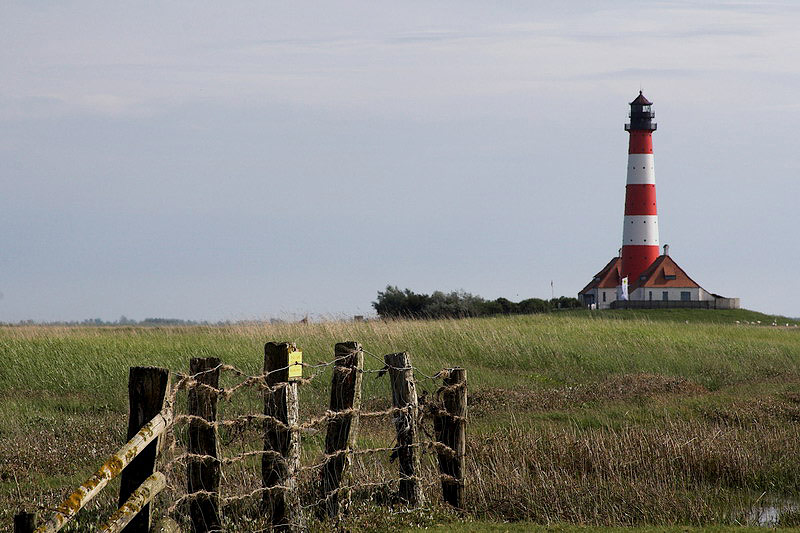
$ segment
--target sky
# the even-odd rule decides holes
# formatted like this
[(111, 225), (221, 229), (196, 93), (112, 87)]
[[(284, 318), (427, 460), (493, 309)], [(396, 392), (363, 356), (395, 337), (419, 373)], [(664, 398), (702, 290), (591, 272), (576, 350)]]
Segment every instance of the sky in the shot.
[(2, 2), (0, 15), (0, 322), (163, 317), (222, 320), (370, 315), (378, 291), (391, 284), (421, 292), (462, 290), (488, 298), (549, 298), (553, 294), (574, 296), (621, 246), (626, 173), (628, 104), (641, 90), (653, 102), (659, 129), (653, 134), (661, 237), (675, 260), (708, 291), (741, 299), (743, 308), (800, 317), (800, 239), (797, 234), (800, 162), (796, 130), (800, 121), (800, 4), (793, 2), (578, 2), (457, 2)]

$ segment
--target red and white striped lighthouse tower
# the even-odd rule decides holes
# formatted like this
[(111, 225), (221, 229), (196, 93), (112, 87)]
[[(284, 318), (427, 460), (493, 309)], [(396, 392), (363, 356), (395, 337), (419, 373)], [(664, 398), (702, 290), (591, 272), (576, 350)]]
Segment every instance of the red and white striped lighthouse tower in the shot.
[(629, 283), (634, 284), (639, 276), (659, 257), (659, 238), (656, 199), (652, 132), (656, 130), (655, 114), (651, 109), (652, 104), (640, 91), (639, 95), (630, 105), (630, 123), (625, 124), (625, 130), (630, 133), (621, 264), (621, 275), (628, 278)]

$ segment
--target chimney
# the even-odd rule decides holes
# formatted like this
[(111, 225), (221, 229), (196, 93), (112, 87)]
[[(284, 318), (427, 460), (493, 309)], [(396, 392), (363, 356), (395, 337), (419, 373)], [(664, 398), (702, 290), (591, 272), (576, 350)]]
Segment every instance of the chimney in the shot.
[(667, 244), (666, 243), (663, 247), (664, 251), (663, 255), (666, 256), (670, 255), (669, 254), (669, 245)]

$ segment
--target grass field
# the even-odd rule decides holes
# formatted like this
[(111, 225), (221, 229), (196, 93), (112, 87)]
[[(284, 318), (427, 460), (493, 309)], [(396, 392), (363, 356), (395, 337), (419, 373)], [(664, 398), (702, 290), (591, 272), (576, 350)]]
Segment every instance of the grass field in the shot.
[[(125, 439), (128, 366), (148, 364), (185, 372), (190, 357), (215, 356), (252, 374), (260, 373), (264, 341), (296, 341), (307, 362), (331, 360), (334, 342), (357, 340), (373, 355), (409, 350), (421, 376), (455, 365), (467, 367), (470, 392), (467, 516), (458, 516), (434, 502), (420, 512), (395, 513), (374, 505), (365, 505), (342, 526), (377, 531), (424, 526), (443, 531), (523, 531), (535, 523), (570, 530), (574, 526), (693, 526), (734, 527), (767, 522), (781, 526), (800, 525), (800, 330), (792, 320), (780, 318), (775, 328), (772, 317), (746, 311), (662, 310), (655, 311), (571, 312), (543, 315), (457, 320), (155, 328), (107, 327), (98, 328), (10, 327), (0, 328), (0, 403), (0, 524), (7, 525), (16, 509), (38, 505), (44, 512), (85, 478)], [(108, 514), (115, 501), (113, 490), (84, 512), (76, 531)], [(303, 405), (325, 405), (328, 381), (320, 379), (303, 389)], [(364, 398), (387, 398), (387, 383), (369, 377), (364, 384)], [(360, 442), (374, 444), (387, 437), (382, 430), (365, 425)], [(376, 370), (382, 364), (368, 355), (365, 366)]]

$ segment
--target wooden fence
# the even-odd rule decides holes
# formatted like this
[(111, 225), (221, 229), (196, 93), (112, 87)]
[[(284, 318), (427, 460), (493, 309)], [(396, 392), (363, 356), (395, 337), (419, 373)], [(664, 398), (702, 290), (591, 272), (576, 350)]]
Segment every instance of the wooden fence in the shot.
[[(351, 464), (354, 453), (389, 452), (398, 459), (399, 481), (396, 497), (406, 506), (415, 507), (425, 503), (420, 486), (420, 449), (426, 444), (437, 456), (443, 501), (459, 509), (463, 507), (466, 412), (467, 404), (466, 370), (459, 368), (447, 369), (429, 378), (442, 381), (436, 392), (436, 400), (420, 405), (410, 354), (396, 353), (384, 356), (382, 370), (364, 370), (364, 350), (357, 342), (336, 343), (333, 360), (314, 365), (302, 362), (302, 354), (293, 343), (266, 343), (263, 374), (251, 377), (215, 358), (192, 358), (188, 375), (180, 375), (174, 387), (168, 370), (150, 367), (130, 368), (128, 442), (79, 487), (37, 528), (35, 514), (20, 512), (14, 519), (14, 533), (53, 533), (59, 530), (102, 490), (110, 480), (121, 474), (119, 508), (98, 531), (109, 532), (142, 533), (179, 531), (179, 523), (166, 517), (152, 528), (151, 501), (167, 484), (164, 473), (155, 470), (163, 438), (179, 422), (188, 423), (186, 451), (161, 468), (186, 461), (186, 494), (171, 505), (170, 510), (185, 509), (191, 531), (200, 533), (224, 531), (223, 504), (242, 497), (221, 498), (222, 466), (256, 454), (261, 456), (261, 486), (246, 495), (260, 497), (262, 517), (276, 531), (303, 531), (310, 509), (318, 519), (333, 519), (350, 506), (352, 490), (362, 484), (353, 478)], [(218, 427), (228, 422), (217, 420), (217, 399), (229, 397), (244, 387), (256, 387), (263, 395), (263, 414), (247, 414), (235, 421), (263, 423), (264, 450), (247, 451), (228, 459), (219, 455)], [(332, 371), (329, 407), (322, 417), (300, 423), (298, 388), (329, 367)], [(392, 418), (397, 440), (391, 447), (357, 449), (359, 419), (385, 415)], [(390, 377), (392, 408), (381, 411), (362, 410), (362, 378), (367, 371)], [(301, 468), (301, 432), (319, 424), (326, 425), (323, 462)], [(319, 469), (318, 497), (312, 505), (301, 506), (298, 484), (298, 473)], [(422, 443), (418, 424), (425, 415), (432, 417), (435, 439)], [(220, 388), (220, 374), (223, 370), (232, 372), (242, 380), (234, 387)], [(182, 390), (187, 390), (187, 413), (175, 415), (176, 394)], [(303, 368), (318, 370), (313, 376), (303, 376)]]
[(113, 479), (122, 474), (120, 493), (120, 507), (99, 530), (105, 532), (119, 532), (150, 531), (150, 501), (165, 487), (165, 479), (162, 473), (154, 471), (159, 442), (162, 435), (173, 424), (173, 407), (165, 404), (170, 382), (170, 374), (168, 370), (150, 367), (131, 367), (129, 375), (129, 400), (130, 408), (128, 434), (129, 441), (106, 461), (92, 476), (66, 498), (43, 524), (36, 527), (36, 516), (31, 513), (20, 513), (14, 519), (14, 533), (55, 533), (65, 525)]

